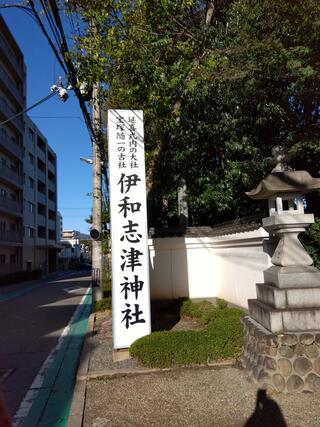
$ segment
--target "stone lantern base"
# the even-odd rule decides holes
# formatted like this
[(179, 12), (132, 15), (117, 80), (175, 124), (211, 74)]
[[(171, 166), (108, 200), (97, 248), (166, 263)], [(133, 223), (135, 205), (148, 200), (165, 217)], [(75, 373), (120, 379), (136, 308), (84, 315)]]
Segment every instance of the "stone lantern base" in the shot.
[(251, 378), (263, 388), (270, 390), (287, 393), (294, 392), (301, 392), (306, 391), (311, 392), (320, 391), (320, 331), (303, 333), (303, 332), (294, 333), (274, 334), (266, 329), (254, 320), (248, 316), (243, 319), (245, 332), (243, 352), (241, 358), (241, 363)]

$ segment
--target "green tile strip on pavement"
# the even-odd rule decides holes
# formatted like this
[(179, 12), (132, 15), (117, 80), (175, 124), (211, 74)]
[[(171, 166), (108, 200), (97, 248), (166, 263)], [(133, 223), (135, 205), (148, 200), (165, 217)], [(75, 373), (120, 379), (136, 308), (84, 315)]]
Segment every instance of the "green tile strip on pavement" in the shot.
[(70, 328), (60, 347), (52, 364), (48, 370), (41, 388), (32, 406), (28, 415), (23, 424), (23, 427), (62, 427), (67, 426), (72, 400), (76, 376), (81, 350), (87, 330), (88, 324), (88, 319), (91, 311), (92, 299), (92, 289), (90, 289), (79, 311), (70, 325)]

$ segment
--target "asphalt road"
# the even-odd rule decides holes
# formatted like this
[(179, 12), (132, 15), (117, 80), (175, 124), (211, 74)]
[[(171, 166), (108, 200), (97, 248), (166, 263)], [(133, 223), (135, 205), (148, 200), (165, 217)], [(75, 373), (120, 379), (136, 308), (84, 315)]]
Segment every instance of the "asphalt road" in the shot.
[(90, 285), (91, 278), (87, 276), (88, 272), (61, 272), (54, 276), (36, 283), (28, 283), (24, 287), (14, 288), (14, 292), (1, 295), (0, 302), (0, 395), (12, 417), (14, 416), (45, 360), (57, 344), (60, 336), (67, 325)]

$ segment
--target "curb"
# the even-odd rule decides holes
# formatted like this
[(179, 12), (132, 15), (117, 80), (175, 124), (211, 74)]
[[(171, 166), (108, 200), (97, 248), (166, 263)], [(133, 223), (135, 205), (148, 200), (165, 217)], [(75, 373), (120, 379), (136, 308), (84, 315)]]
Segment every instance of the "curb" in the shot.
[(96, 371), (92, 371), (91, 373), (88, 373), (84, 376), (79, 377), (79, 380), (84, 381), (97, 380), (106, 378), (113, 378), (129, 376), (135, 376), (147, 374), (169, 372), (183, 370), (210, 369), (215, 370), (222, 369), (228, 367), (236, 367), (237, 361), (234, 359), (202, 365), (197, 365), (185, 366), (169, 368), (140, 368), (118, 369), (116, 370), (112, 369), (108, 369)]
[(79, 365), (76, 378), (76, 383), (74, 389), (73, 395), (68, 421), (68, 427), (80, 427), (82, 426), (84, 410), (87, 378), (89, 367), (90, 358), (92, 346), (92, 342), (91, 338), (94, 330), (95, 313), (91, 313), (89, 317), (88, 323), (88, 327), (84, 344), (81, 353)]

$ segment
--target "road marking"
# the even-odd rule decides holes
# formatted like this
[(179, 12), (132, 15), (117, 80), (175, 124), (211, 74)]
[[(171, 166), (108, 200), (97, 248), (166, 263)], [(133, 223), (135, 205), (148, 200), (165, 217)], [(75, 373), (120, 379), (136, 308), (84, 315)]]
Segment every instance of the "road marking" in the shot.
[[(0, 303), (3, 302), (22, 296), (29, 293), (34, 290), (36, 290), (41, 287), (44, 286), (56, 283), (60, 283), (62, 282), (61, 277), (68, 278), (72, 277), (76, 274), (74, 272), (70, 272), (68, 273), (61, 274), (57, 275), (54, 279), (47, 278), (47, 280), (43, 279), (42, 278), (40, 284), (39, 282), (24, 286), (16, 290), (7, 292), (3, 294), (0, 294)], [(81, 277), (79, 278), (83, 277), (85, 276), (79, 276)]]
[(74, 291), (82, 289), (78, 286), (73, 286), (71, 287), (62, 289), (66, 292), (69, 293), (75, 292)]
[[(60, 350), (63, 346), (72, 325), (77, 318), (83, 308), (82, 306), (92, 289), (89, 287), (83, 296), (78, 306), (74, 312), (67, 326), (63, 330), (54, 349), (51, 351), (41, 367), (31, 386), (24, 397), (14, 417), (13, 427), (21, 427), (29, 414), (33, 404), (36, 398), (40, 398), (43, 402), (42, 408), (47, 402), (51, 392), (51, 388), (57, 376), (57, 372), (53, 372), (54, 378), (50, 378), (50, 374), (49, 370), (58, 358)], [(39, 395), (40, 390), (42, 393)]]
[(6, 378), (15, 370), (13, 369), (0, 369), (0, 383), (6, 380)]

